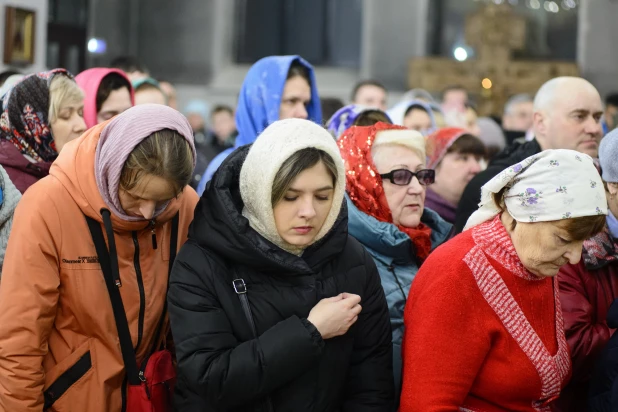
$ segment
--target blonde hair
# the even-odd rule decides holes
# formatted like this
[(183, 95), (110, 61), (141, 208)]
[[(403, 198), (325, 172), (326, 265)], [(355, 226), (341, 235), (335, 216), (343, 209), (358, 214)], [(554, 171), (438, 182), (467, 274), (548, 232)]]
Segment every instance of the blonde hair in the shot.
[(378, 132), (374, 141), (372, 148), (372, 157), (375, 157), (375, 153), (379, 147), (388, 146), (399, 146), (407, 148), (415, 152), (423, 162), (425, 162), (426, 156), (426, 139), (417, 131), (405, 129), (393, 129), (391, 130), (383, 130)]
[(172, 185), (176, 195), (180, 194), (193, 177), (193, 152), (190, 145), (182, 135), (175, 131), (168, 129), (163, 129), (152, 134), (146, 138), (134, 148), (125, 162), (120, 178), (120, 188), (129, 191), (137, 186), (143, 176), (151, 175), (165, 179)]
[(384, 156), (380, 154), (380, 148), (385, 147), (401, 147), (406, 148), (414, 152), (419, 158), (422, 164), (426, 164), (426, 139), (417, 131), (405, 129), (394, 129), (392, 130), (383, 130), (378, 132), (374, 141), (371, 151), (372, 162), (376, 165), (382, 162)]
[(79, 104), (83, 103), (84, 97), (84, 93), (73, 79), (63, 74), (57, 74), (52, 78), (49, 89), (49, 111), (48, 115), (49, 123), (55, 122), (58, 118), (58, 114), (65, 105)]

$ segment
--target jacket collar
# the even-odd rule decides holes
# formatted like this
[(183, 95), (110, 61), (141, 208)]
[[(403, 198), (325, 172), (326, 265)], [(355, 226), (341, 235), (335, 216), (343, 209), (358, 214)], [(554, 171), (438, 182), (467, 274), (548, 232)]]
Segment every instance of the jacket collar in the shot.
[[(350, 234), (365, 246), (380, 255), (387, 264), (394, 263), (407, 264), (418, 263), (410, 237), (401, 231), (393, 224), (379, 221), (373, 217), (361, 212), (346, 195), (348, 209)], [(420, 220), (432, 229), (431, 236), (432, 251), (451, 237), (452, 225), (443, 220), (438, 214), (426, 207)]]

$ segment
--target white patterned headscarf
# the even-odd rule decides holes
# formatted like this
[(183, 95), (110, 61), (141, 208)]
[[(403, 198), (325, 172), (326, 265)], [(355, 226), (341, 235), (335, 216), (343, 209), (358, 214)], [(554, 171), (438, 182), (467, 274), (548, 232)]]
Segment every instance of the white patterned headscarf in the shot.
[(504, 187), (508, 188), (504, 196), (506, 208), (517, 222), (542, 222), (597, 215), (608, 215), (608, 206), (603, 184), (600, 176), (590, 156), (571, 150), (561, 149), (557, 150), (547, 150), (532, 156), (504, 170), (482, 187), (480, 208), (469, 218), (464, 231), (493, 218), (500, 212), (493, 199), (493, 194), (500, 192)]

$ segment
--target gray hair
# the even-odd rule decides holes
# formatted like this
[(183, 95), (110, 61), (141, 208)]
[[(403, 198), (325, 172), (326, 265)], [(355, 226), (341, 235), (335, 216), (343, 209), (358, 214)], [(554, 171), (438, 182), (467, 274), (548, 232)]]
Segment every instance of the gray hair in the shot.
[(520, 94), (517, 94), (509, 98), (505, 105), (504, 110), (504, 114), (509, 114), (513, 111), (515, 106), (524, 103), (531, 103), (534, 101), (531, 95), (524, 93)]

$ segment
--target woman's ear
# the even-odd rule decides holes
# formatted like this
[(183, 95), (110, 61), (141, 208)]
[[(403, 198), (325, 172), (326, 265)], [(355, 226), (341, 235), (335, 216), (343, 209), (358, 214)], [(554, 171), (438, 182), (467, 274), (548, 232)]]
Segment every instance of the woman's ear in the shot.
[(608, 192), (609, 192), (611, 196), (616, 196), (616, 195), (618, 192), (618, 183), (607, 183)]

